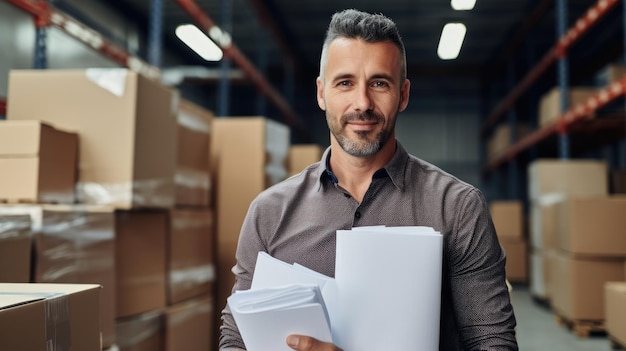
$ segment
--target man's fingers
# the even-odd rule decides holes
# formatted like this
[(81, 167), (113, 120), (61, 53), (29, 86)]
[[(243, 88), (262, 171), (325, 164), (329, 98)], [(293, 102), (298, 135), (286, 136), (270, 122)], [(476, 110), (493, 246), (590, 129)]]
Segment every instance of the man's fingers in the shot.
[(289, 346), (293, 349), (299, 351), (340, 351), (342, 350), (330, 343), (323, 342), (319, 341), (314, 338), (306, 336), (298, 335), (289, 335), (286, 341)]

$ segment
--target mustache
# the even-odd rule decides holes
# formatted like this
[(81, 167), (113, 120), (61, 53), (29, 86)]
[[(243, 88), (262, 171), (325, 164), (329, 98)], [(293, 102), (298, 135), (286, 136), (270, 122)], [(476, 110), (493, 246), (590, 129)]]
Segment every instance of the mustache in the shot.
[(342, 117), (342, 122), (346, 123), (352, 121), (370, 121), (368, 120), (380, 121), (384, 118), (379, 114), (373, 111), (367, 110), (369, 111), (359, 112), (353, 112), (345, 114)]

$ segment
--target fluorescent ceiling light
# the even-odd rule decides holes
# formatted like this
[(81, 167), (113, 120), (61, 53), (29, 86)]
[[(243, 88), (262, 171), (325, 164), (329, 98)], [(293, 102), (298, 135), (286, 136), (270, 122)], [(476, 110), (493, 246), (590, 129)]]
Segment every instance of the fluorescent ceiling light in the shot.
[(223, 51), (204, 33), (197, 27), (191, 24), (184, 24), (186, 25), (181, 25), (176, 28), (176, 36), (200, 56), (207, 61), (220, 61), (223, 57)]
[(443, 27), (437, 51), (438, 56), (443, 60), (450, 60), (458, 57), (466, 32), (466, 26), (462, 23), (448, 23)]
[(476, 1), (477, 0), (451, 0), (451, 5), (454, 10), (470, 10), (474, 8)]

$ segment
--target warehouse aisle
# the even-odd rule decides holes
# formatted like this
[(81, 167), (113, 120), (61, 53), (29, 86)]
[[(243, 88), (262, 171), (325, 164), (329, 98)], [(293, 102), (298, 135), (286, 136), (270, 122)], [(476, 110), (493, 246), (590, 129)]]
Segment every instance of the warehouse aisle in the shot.
[(534, 301), (526, 285), (513, 285), (512, 301), (518, 322), (517, 330), (519, 349), (523, 351), (608, 351), (612, 350), (610, 343), (606, 335), (593, 334), (586, 338), (580, 338), (573, 334), (568, 328), (558, 325), (555, 320), (552, 311), (548, 308), (541, 305)]

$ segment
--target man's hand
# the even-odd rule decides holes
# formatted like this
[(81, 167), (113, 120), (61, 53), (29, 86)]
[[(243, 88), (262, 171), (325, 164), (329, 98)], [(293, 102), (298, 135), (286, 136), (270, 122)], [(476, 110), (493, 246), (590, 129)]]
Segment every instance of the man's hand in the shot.
[(331, 343), (322, 342), (311, 337), (300, 335), (289, 335), (286, 341), (289, 347), (295, 350), (300, 351), (344, 351)]

